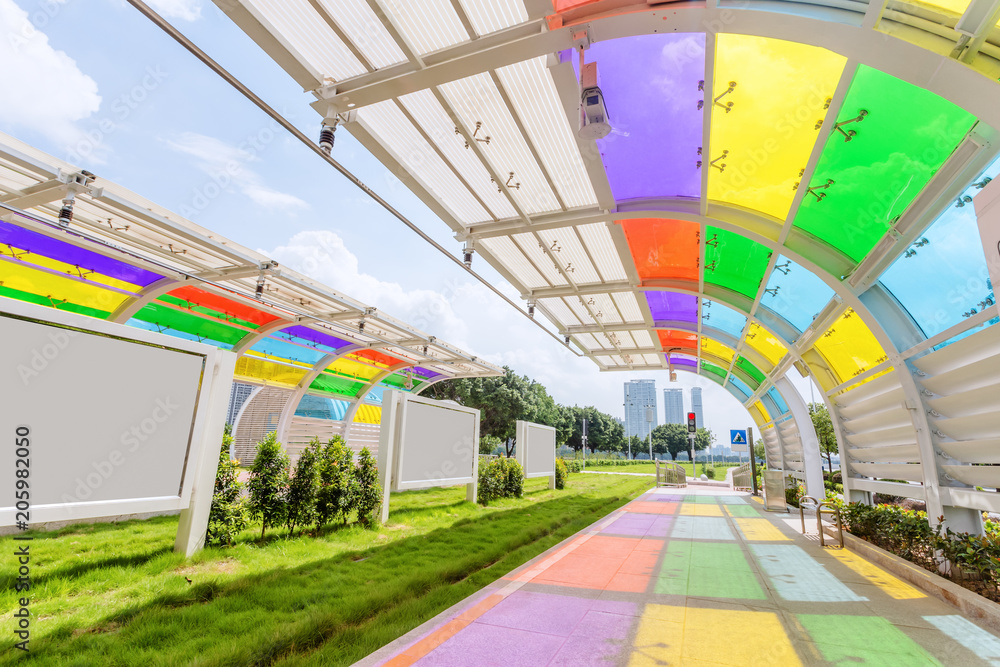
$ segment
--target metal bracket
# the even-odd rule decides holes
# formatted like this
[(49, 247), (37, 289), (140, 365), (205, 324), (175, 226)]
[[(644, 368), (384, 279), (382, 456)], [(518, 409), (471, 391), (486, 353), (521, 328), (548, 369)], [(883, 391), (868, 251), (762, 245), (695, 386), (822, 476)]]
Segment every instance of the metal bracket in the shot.
[(866, 109), (861, 109), (857, 117), (836, 123), (833, 130), (840, 132), (845, 138), (845, 142), (851, 141), (856, 134), (856, 131), (852, 129), (847, 130), (843, 130), (842, 126), (852, 123), (862, 122), (869, 113)]
[(714, 105), (718, 106), (723, 109), (726, 113), (730, 113), (735, 104), (731, 101), (725, 104), (721, 103), (718, 101), (725, 96), (734, 92), (737, 82), (731, 80), (727, 89), (713, 100)]

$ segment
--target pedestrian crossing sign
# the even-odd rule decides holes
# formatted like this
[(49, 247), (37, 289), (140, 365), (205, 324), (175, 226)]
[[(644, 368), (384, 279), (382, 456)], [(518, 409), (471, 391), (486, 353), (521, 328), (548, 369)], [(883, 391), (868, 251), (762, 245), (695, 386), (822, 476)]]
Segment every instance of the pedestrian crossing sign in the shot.
[(731, 445), (747, 445), (747, 430), (731, 430)]

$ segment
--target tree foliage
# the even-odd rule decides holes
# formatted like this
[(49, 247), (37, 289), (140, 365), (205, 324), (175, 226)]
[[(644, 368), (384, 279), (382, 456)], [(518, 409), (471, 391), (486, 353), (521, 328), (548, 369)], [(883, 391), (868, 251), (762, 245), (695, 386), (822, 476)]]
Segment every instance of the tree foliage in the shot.
[(233, 440), (227, 424), (220, 453), (206, 536), (208, 544), (231, 545), (234, 538), (247, 527), (249, 519), (246, 503), (240, 496), (244, 484), (238, 480), (239, 461), (230, 458), (230, 451)]
[(320, 460), (320, 453), (317, 440), (316, 447), (310, 446), (304, 449), (299, 456), (295, 469), (294, 475), (290, 481), (287, 496), (287, 502), (286, 523), (289, 528), (289, 536), (294, 536), (295, 526), (303, 526), (311, 524), (317, 519), (317, 500), (320, 478), (319, 474)]
[[(690, 443), (686, 425), (680, 424), (665, 424), (655, 427), (651, 434), (654, 454), (669, 454), (672, 460), (676, 460), (678, 455), (685, 452), (690, 452)], [(695, 435), (695, 449), (699, 451), (706, 449), (714, 442), (715, 437), (710, 429), (699, 428)]]
[(288, 470), (289, 458), (278, 441), (275, 432), (271, 432), (258, 444), (256, 457), (250, 473), (248, 488), (250, 495), (249, 507), (251, 515), (262, 522), (261, 540), (263, 539), (267, 528), (281, 525), (285, 520), (287, 508), (285, 496), (289, 480)]
[(358, 521), (365, 527), (377, 526), (380, 522), (382, 501), (382, 488), (378, 481), (378, 473), (377, 464), (368, 448), (366, 447), (360, 451), (357, 465), (354, 470), (353, 487), (354, 493), (353, 498), (357, 513)]
[(321, 448), (317, 438), (311, 444), (319, 453), (318, 471), (319, 475), (319, 487), (317, 493), (317, 529), (341, 517), (346, 524), (352, 503), (353, 487), (353, 454), (341, 436), (336, 435)]
[(832, 455), (840, 453), (838, 446), (830, 415), (826, 406), (820, 403), (809, 403), (808, 408), (819, 443), (820, 451), (827, 459), (829, 472), (832, 474)]

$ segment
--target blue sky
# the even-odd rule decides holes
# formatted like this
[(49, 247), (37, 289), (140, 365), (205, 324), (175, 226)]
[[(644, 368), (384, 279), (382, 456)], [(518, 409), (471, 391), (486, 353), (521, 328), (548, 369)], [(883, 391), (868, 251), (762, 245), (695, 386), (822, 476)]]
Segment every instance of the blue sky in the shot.
[[(0, 0), (0, 82), (6, 98), (0, 106), (0, 130), (134, 191), (211, 229), (495, 363), (505, 364), (544, 383), (559, 402), (595, 406), (618, 417), (622, 415), (622, 383), (631, 378), (656, 377), (659, 389), (669, 386), (665, 373), (600, 373), (592, 362), (574, 357), (405, 228), (122, 0)], [(307, 106), (312, 99), (209, 0), (158, 0), (149, 2), (202, 48), (311, 137), (318, 135), (320, 117)], [(461, 248), (449, 229), (345, 131), (338, 131), (334, 153), (338, 160), (438, 241), (458, 254)], [(680, 386), (704, 386), (706, 422), (720, 437), (751, 423), (749, 415), (735, 399), (711, 381), (680, 372)], [(516, 300), (516, 292), (484, 262), (477, 261), (474, 268)], [(791, 376), (808, 398), (808, 383)]]

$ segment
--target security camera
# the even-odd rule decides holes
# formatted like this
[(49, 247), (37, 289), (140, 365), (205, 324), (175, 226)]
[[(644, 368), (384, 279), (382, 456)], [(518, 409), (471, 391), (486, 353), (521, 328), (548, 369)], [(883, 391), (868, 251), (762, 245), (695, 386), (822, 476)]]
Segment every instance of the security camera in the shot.
[(581, 96), (581, 116), (578, 136), (583, 139), (593, 140), (602, 139), (610, 133), (612, 128), (609, 122), (607, 110), (602, 91), (598, 85), (597, 64), (592, 62), (582, 65), (580, 74)]

